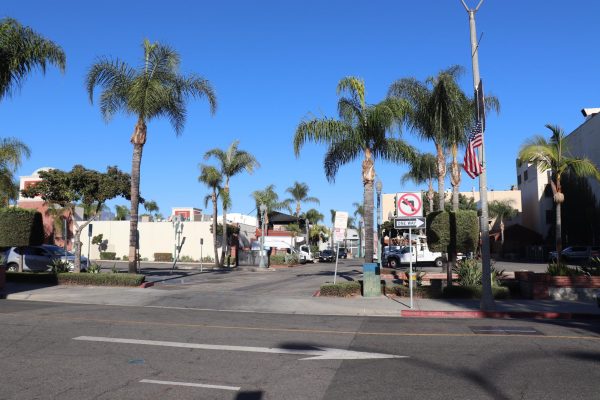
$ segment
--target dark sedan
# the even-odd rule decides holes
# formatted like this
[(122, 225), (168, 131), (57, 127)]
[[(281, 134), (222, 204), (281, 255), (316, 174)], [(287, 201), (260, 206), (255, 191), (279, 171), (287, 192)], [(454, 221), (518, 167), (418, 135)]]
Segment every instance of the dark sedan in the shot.
[(322, 262), (333, 262), (335, 259), (335, 253), (331, 250), (324, 250), (320, 252), (319, 257), (319, 261)]

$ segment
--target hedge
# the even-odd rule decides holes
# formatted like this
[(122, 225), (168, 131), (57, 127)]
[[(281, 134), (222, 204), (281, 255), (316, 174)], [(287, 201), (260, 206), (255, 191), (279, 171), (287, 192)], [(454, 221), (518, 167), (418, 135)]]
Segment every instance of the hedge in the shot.
[(427, 240), (429, 249), (434, 252), (448, 252), (448, 247), (456, 241), (456, 247), (455, 251), (465, 253), (475, 251), (479, 238), (479, 230), (477, 212), (470, 210), (460, 210), (451, 212), (441, 211), (435, 212), (427, 214), (427, 230), (426, 228)]
[[(482, 294), (482, 286), (446, 286), (443, 290), (442, 297), (447, 298), (474, 299), (480, 299)], [(506, 299), (510, 298), (510, 291), (508, 287), (504, 287), (492, 286), (492, 292), (494, 299)]]
[(44, 231), (42, 215), (38, 211), (20, 208), (2, 208), (0, 211), (0, 246), (5, 247), (34, 246), (43, 244), (44, 239)]
[(145, 280), (145, 276), (138, 274), (114, 273), (61, 273), (57, 274), (53, 273), (7, 272), (6, 277), (7, 282), (46, 284), (63, 284), (84, 285), (107, 286), (140, 286)]
[[(434, 298), (439, 297), (439, 293), (434, 293), (430, 286), (419, 286), (415, 285), (413, 288), (413, 296), (419, 298)], [(394, 285), (392, 286), (385, 286), (384, 289), (386, 294), (392, 294), (399, 297), (410, 297), (410, 287), (403, 285)]]
[(98, 286), (140, 286), (145, 280), (145, 276), (138, 274), (116, 273), (102, 273), (98, 274), (80, 273), (59, 273), (57, 275), (59, 284), (93, 285)]
[(100, 252), (100, 259), (103, 260), (115, 260), (116, 256), (116, 252)]
[(159, 262), (172, 262), (173, 260), (172, 254), (170, 253), (154, 253), (154, 261)]
[(361, 295), (361, 286), (360, 282), (354, 281), (350, 282), (345, 282), (333, 284), (325, 284), (321, 286), (320, 291), (320, 296), (325, 296), (346, 297), (354, 295)]

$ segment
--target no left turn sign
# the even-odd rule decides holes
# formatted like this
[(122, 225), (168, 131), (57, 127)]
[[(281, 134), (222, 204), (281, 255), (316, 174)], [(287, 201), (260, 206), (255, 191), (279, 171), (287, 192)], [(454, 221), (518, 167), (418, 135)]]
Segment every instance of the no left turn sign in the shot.
[(399, 216), (409, 216), (407, 217), (421, 216), (423, 215), (421, 193), (410, 192), (408, 193), (398, 193), (397, 199), (397, 207)]

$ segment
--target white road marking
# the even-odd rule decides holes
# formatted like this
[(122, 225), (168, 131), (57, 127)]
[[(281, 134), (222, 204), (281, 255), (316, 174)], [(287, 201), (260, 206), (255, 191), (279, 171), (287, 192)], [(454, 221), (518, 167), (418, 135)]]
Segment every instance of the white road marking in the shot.
[(238, 387), (228, 386), (217, 385), (203, 384), (184, 382), (164, 381), (157, 380), (143, 379), (139, 381), (142, 383), (149, 383), (165, 385), (195, 387), (214, 389), (228, 390), (233, 391), (238, 391), (242, 388)]
[(330, 348), (302, 349), (269, 348), (242, 346), (218, 345), (162, 341), (131, 339), (87, 336), (80, 336), (72, 339), (76, 340), (115, 343), (137, 344), (168, 347), (189, 348), (211, 350), (234, 351), (281, 354), (304, 355), (309, 355), (310, 357), (301, 358), (301, 360), (339, 360), (362, 359), (377, 359), (400, 358), (407, 358), (407, 356), (401, 356), (378, 353), (372, 353)]

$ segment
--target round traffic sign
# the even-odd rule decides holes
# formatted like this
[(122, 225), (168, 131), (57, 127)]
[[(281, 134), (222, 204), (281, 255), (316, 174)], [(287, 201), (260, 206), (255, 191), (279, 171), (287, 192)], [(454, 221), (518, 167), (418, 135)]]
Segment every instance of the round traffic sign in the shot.
[(397, 204), (399, 215), (404, 216), (418, 216), (422, 215), (422, 202), (420, 194), (414, 193), (406, 193), (399, 197)]

